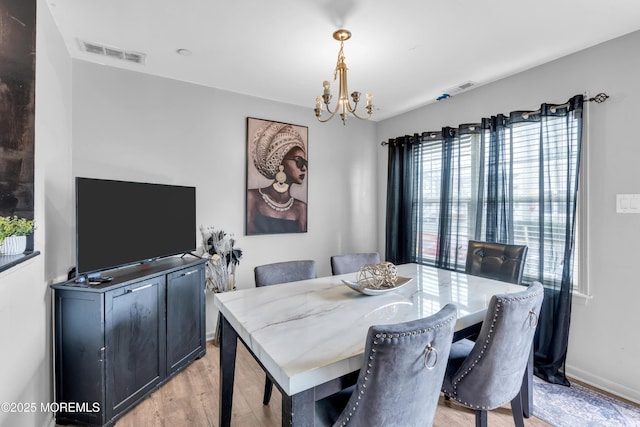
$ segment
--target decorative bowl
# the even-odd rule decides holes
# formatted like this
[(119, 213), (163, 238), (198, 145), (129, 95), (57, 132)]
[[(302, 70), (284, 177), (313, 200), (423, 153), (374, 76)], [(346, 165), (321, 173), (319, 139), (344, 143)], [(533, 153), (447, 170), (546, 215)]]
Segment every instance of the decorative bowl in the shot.
[(354, 290), (365, 295), (372, 296), (384, 294), (395, 291), (408, 283), (412, 281), (412, 278), (398, 276), (395, 285), (392, 287), (388, 287), (374, 288), (363, 286), (356, 282), (342, 279), (342, 281), (345, 285)]

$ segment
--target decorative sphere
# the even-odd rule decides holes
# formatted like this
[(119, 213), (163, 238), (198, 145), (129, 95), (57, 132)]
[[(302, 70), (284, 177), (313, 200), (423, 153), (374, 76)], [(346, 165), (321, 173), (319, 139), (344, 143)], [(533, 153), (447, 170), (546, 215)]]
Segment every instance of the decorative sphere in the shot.
[(360, 268), (357, 274), (357, 281), (360, 286), (376, 289), (383, 288), (387, 288), (395, 286), (397, 279), (397, 268), (393, 263), (387, 262), (383, 262), (376, 264), (367, 264)]

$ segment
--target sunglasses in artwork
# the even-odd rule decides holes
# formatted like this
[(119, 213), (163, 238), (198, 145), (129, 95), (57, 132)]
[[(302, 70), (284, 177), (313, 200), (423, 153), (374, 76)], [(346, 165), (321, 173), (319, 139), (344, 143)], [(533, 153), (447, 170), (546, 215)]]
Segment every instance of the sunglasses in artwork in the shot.
[(307, 159), (304, 158), (299, 156), (295, 156), (293, 157), (283, 158), (286, 160), (291, 160), (295, 161), (296, 165), (299, 169), (302, 169), (304, 167), (308, 167), (308, 163)]

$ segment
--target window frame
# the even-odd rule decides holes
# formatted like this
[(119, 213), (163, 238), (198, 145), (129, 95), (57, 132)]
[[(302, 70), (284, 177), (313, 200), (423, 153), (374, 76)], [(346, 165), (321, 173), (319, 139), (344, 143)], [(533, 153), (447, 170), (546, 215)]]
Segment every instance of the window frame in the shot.
[(590, 121), (588, 118), (590, 102), (585, 102), (583, 108), (583, 127), (579, 176), (577, 199), (576, 216), (576, 227), (574, 259), (574, 278), (572, 291), (572, 295), (579, 300), (585, 301), (591, 299), (589, 281), (590, 273), (589, 228), (589, 216), (588, 201), (590, 176), (588, 172), (590, 161), (589, 127)]

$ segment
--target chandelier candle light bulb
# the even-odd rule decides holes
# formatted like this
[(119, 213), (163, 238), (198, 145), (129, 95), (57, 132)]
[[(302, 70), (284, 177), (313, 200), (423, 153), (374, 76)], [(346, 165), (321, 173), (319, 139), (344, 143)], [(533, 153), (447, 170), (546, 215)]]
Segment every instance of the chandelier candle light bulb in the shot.
[[(370, 92), (366, 94), (367, 102), (365, 108), (368, 117), (359, 116), (356, 112), (361, 93), (356, 91), (351, 93), (351, 97), (353, 101), (353, 107), (349, 99), (347, 85), (347, 67), (345, 62), (344, 49), (344, 42), (350, 38), (351, 34), (348, 30), (340, 29), (333, 33), (333, 39), (340, 41), (340, 47), (336, 67), (334, 73), (334, 81), (339, 79), (339, 94), (336, 106), (332, 109), (329, 105), (332, 97), (330, 90), (330, 82), (325, 80), (323, 83), (323, 95), (316, 98), (316, 104), (314, 109), (317, 119), (321, 122), (328, 122), (339, 110), (342, 121), (346, 126), (346, 121), (347, 113), (350, 113), (357, 118), (363, 120), (369, 120), (373, 110), (372, 100), (373, 96)], [(330, 115), (326, 120), (321, 118), (323, 109), (322, 102), (324, 103)]]

